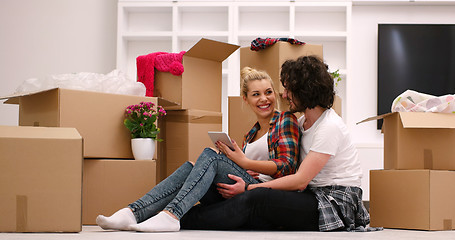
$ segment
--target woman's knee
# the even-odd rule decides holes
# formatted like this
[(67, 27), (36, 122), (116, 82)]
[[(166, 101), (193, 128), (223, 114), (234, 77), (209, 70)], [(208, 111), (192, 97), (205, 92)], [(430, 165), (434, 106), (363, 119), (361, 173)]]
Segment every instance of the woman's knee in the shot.
[(215, 157), (217, 155), (218, 155), (213, 149), (209, 148), (205, 148), (199, 156), (197, 160), (198, 161), (206, 160), (207, 159), (211, 159)]

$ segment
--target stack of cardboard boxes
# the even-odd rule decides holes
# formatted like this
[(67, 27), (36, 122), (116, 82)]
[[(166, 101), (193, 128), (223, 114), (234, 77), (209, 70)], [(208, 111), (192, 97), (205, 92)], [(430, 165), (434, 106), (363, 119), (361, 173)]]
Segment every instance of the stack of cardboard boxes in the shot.
[[(2, 187), (0, 206), (2, 214), (0, 225), (0, 231), (41, 232), (77, 232), (81, 230), (81, 224), (95, 224), (95, 219), (98, 214), (110, 214), (141, 196), (156, 184), (156, 161), (134, 161), (131, 153), (130, 134), (123, 124), (124, 111), (127, 106), (144, 101), (150, 101), (166, 107), (169, 103), (164, 99), (55, 88), (37, 92), (12, 95), (3, 98), (8, 98), (7, 103), (19, 103), (19, 127), (2, 127), (0, 138), (2, 149), (0, 157), (2, 184), (7, 184), (8, 188)], [(159, 159), (163, 151), (162, 147), (158, 146), (157, 155)]]
[(384, 137), (384, 170), (371, 170), (370, 175), (370, 204), (371, 226), (378, 227), (429, 230), (450, 230), (455, 229), (455, 206), (453, 202), (455, 195), (455, 154), (455, 115), (451, 114), (415, 112), (400, 112), (387, 114), (367, 119), (361, 122), (379, 119), (384, 119), (383, 129)]
[(208, 131), (222, 131), (221, 97), (222, 93), (222, 62), (240, 47), (239, 46), (211, 40), (207, 39), (202, 39), (184, 54), (183, 59), (184, 73), (180, 76), (175, 76), (167, 72), (155, 72), (155, 82), (154, 95), (178, 104), (173, 107), (167, 108), (164, 124), (161, 129), (165, 140), (163, 143), (165, 151), (162, 163), (158, 169), (159, 180), (163, 179), (172, 173), (186, 161), (191, 161), (195, 162), (204, 148), (214, 146), (207, 134)]
[[(82, 224), (95, 224), (96, 215), (109, 215), (139, 198), (183, 163), (189, 160), (195, 161), (203, 148), (210, 145), (207, 134), (208, 130), (221, 130), (222, 61), (238, 48), (238, 46), (205, 39), (202, 39), (184, 55), (183, 62), (185, 71), (182, 76), (174, 76), (169, 73), (157, 72), (155, 78), (156, 97), (143, 97), (56, 88), (37, 92), (10, 95), (1, 98), (8, 99), (6, 103), (19, 104), (19, 127), (3, 127), (0, 135), (1, 149), (0, 158), (2, 183), (0, 205), (0, 232), (80, 232)], [(142, 101), (148, 101), (164, 107), (169, 113), (157, 122), (162, 131), (158, 137), (166, 140), (158, 143), (155, 161), (134, 160), (131, 152), (130, 133), (123, 124), (125, 110), (127, 106), (137, 104)]]

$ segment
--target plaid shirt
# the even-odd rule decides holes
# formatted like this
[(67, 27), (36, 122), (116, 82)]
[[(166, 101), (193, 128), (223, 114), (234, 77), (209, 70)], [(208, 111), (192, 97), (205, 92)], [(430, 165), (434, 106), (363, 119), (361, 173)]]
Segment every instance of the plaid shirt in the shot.
[[(274, 161), (277, 166), (277, 172), (271, 176), (274, 178), (278, 178), (287, 175), (295, 173), (298, 165), (299, 137), (299, 129), (297, 120), (294, 114), (287, 112), (282, 112), (276, 111), (270, 121), (270, 127), (268, 133), (268, 138), (269, 160)], [(252, 129), (244, 136), (243, 147), (243, 151), (245, 152), (246, 145), (253, 139), (260, 127), (259, 123), (257, 121)]]
[(370, 221), (369, 215), (362, 202), (362, 189), (358, 187), (330, 186), (325, 187), (316, 187), (310, 188), (315, 194), (318, 202), (319, 218), (319, 230), (322, 231), (340, 230), (353, 231), (358, 231), (368, 225)]

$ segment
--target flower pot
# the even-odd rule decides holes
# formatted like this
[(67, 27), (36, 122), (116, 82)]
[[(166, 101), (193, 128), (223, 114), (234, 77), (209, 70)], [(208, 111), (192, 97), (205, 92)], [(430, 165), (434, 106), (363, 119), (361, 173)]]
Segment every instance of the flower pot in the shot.
[(133, 138), (135, 139), (131, 139), (131, 144), (133, 155), (136, 161), (137, 160), (153, 160), (154, 154), (155, 154), (156, 144), (156, 140), (151, 138)]

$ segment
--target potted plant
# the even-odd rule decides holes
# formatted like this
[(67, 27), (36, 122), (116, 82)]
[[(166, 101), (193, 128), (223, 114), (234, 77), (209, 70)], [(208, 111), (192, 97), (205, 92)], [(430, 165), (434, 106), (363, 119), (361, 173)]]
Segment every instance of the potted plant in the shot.
[(156, 141), (162, 141), (162, 139), (158, 139), (158, 134), (160, 130), (156, 124), (158, 117), (166, 115), (166, 111), (162, 107), (151, 102), (141, 102), (138, 104), (128, 106), (125, 110), (125, 115), (124, 124), (131, 133), (131, 143), (133, 155), (136, 160), (152, 160), (156, 149)]

